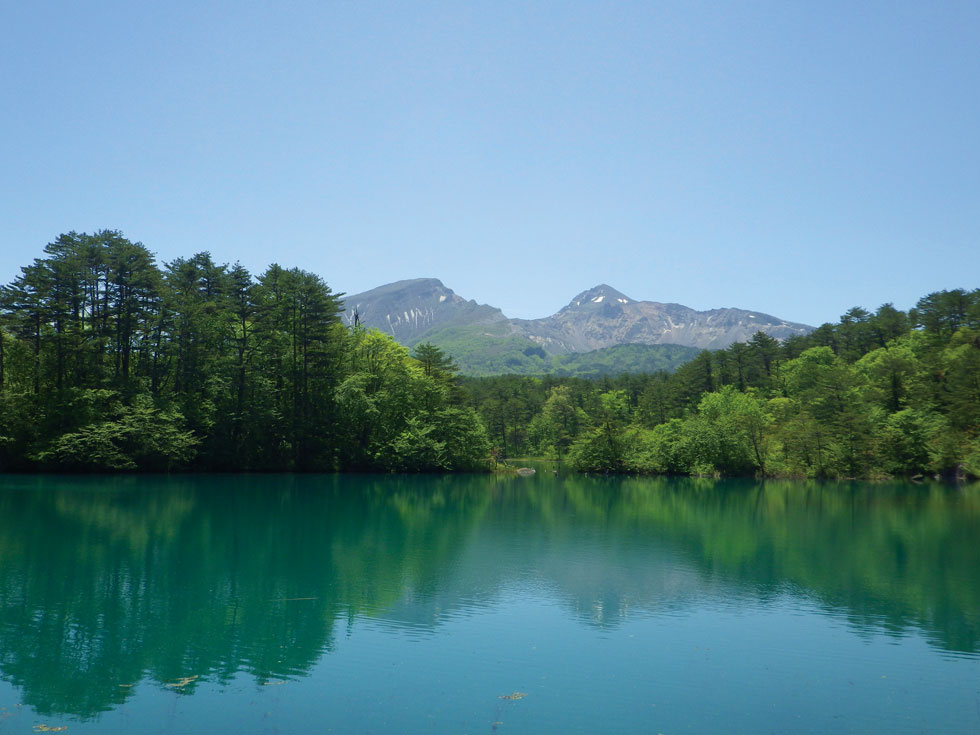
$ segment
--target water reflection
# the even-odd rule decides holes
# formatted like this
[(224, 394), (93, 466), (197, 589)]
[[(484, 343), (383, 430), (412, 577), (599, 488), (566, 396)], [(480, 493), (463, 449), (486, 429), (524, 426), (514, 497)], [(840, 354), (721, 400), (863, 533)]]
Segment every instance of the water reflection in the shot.
[(134, 683), (147, 679), (164, 686), (191, 674), (222, 683), (244, 670), (262, 684), (306, 673), (359, 620), (368, 619), (397, 635), (424, 636), (455, 617), (479, 615), (504, 597), (529, 594), (561, 604), (584, 625), (610, 628), (635, 615), (677, 615), (701, 606), (801, 600), (843, 620), (857, 632), (924, 630), (931, 643), (947, 652), (973, 654), (980, 650), (980, 487), (749, 482), (584, 478), (236, 476), (156, 478), (3, 478), (0, 488), (0, 672), (37, 711), (89, 717), (125, 702)]

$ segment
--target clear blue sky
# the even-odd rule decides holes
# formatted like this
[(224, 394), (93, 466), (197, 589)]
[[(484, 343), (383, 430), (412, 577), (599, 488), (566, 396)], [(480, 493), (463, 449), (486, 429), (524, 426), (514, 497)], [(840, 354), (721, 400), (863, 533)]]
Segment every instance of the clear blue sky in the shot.
[(40, 2), (5, 3), (0, 19), (0, 281), (7, 282), (61, 232), (113, 228), (148, 246), (163, 261), (204, 250), (258, 272), (274, 261), (320, 273), (334, 290), (352, 293), (403, 278), (435, 276), (462, 296), (501, 307), (508, 316), (537, 317), (552, 313), (580, 291), (603, 281), (638, 299), (680, 302), (696, 308), (739, 306), (813, 324), (835, 319), (852, 305), (909, 307), (927, 291), (980, 285), (980, 2), (504, 2)]

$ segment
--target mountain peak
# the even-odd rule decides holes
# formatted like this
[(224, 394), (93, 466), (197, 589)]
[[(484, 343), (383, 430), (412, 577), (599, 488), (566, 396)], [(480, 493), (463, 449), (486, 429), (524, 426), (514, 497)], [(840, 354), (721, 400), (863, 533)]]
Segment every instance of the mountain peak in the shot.
[(605, 284), (600, 284), (579, 294), (570, 302), (566, 308), (578, 307), (593, 303), (599, 304), (606, 303), (623, 304), (632, 303), (635, 301), (617, 290)]
[(440, 290), (451, 291), (438, 278), (417, 278), (402, 280), (390, 283), (372, 290), (375, 291), (381, 291), (389, 293), (408, 290), (416, 291), (433, 290)]
[(414, 302), (421, 300), (439, 299), (443, 301), (449, 298), (457, 298), (454, 292), (443, 284), (438, 278), (416, 278), (401, 280), (383, 285), (359, 294), (347, 295), (346, 302), (351, 305), (364, 301), (391, 300), (406, 300)]
[(405, 344), (414, 344), (426, 331), (461, 324), (483, 324), (506, 320), (505, 316), (497, 308), (466, 300), (435, 278), (417, 278), (393, 282), (362, 293), (347, 296), (344, 303), (345, 309), (344, 318), (349, 325), (354, 323), (355, 313), (360, 323), (368, 327), (376, 327), (390, 334)]
[(436, 278), (418, 278), (387, 284), (363, 293), (346, 296), (344, 318), (349, 326), (357, 319), (364, 327), (377, 327), (409, 347), (427, 339), (445, 349), (453, 345), (458, 359), (477, 343), (486, 346), (488, 358), (506, 373), (509, 365), (498, 353), (520, 344), (518, 362), (540, 353), (559, 354), (582, 352), (628, 344), (641, 345), (673, 344), (706, 349), (724, 348), (736, 341), (747, 341), (759, 330), (779, 339), (809, 332), (810, 327), (785, 321), (760, 312), (735, 309), (716, 309), (700, 312), (682, 305), (635, 300), (606, 284), (602, 283), (580, 293), (566, 306), (553, 315), (535, 320), (508, 319), (499, 309), (462, 298)]

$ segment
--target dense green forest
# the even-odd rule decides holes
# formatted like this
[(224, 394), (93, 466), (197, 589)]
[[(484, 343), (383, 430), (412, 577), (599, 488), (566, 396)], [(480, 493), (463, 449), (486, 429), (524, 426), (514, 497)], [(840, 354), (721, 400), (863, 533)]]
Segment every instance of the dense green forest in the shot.
[(855, 307), (842, 316), (838, 324), (826, 324), (807, 335), (779, 342), (760, 332), (751, 341), (713, 352), (705, 351), (670, 374), (625, 375), (591, 381), (566, 378), (504, 376), (465, 380), (464, 385), (485, 421), (496, 451), (509, 456), (545, 455), (567, 460), (580, 471), (712, 475), (757, 475), (838, 478), (934, 475), (950, 478), (965, 475), (980, 476), (980, 291), (950, 290), (924, 296), (908, 314), (885, 304), (874, 313)]
[(426, 333), (424, 340), (437, 346), (452, 357), (462, 373), (468, 376), (492, 376), (506, 374), (533, 375), (551, 375), (592, 378), (625, 373), (672, 371), (698, 354), (698, 348), (674, 344), (622, 344), (582, 353), (550, 354), (526, 337), (509, 334), (509, 324), (498, 323), (448, 327)]
[(347, 329), (339, 319), (340, 298), (315, 274), (273, 265), (256, 278), (239, 265), (217, 265), (206, 252), (158, 266), (149, 250), (114, 231), (62, 235), (0, 293), (0, 470), (453, 471), (486, 468), (488, 457), (550, 455), (584, 471), (711, 475), (754, 475), (811, 477), (980, 476), (980, 289), (944, 291), (924, 296), (908, 314), (885, 304), (873, 313), (856, 307), (810, 334), (779, 342), (760, 332), (750, 342), (700, 354), (676, 370), (598, 378), (504, 376), (460, 379), (454, 361), (428, 342), (415, 347), (414, 354), (377, 330)]
[(256, 278), (240, 265), (219, 265), (205, 252), (158, 266), (149, 250), (112, 230), (89, 234), (67, 233), (45, 247), (45, 253), (0, 292), (0, 470), (168, 470), (175, 469), (277, 471), (383, 470), (388, 471), (461, 470), (485, 467), (489, 449), (482, 422), (471, 407), (466, 406), (445, 361), (421, 348), (418, 359), (381, 332), (344, 328), (339, 317), (340, 299), (316, 274), (273, 265)]

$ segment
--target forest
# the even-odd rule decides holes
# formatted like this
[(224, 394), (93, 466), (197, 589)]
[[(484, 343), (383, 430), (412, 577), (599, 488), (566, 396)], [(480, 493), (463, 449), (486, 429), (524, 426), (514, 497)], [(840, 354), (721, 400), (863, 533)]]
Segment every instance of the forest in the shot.
[(147, 248), (109, 230), (91, 234), (65, 233), (45, 247), (45, 252), (0, 292), (0, 471), (171, 471), (456, 471), (486, 468), (489, 448), (482, 422), (472, 407), (466, 405), (450, 374), (421, 350), (419, 359), (381, 332), (347, 328), (340, 323), (340, 298), (316, 274), (273, 265), (256, 278), (240, 265), (219, 265), (205, 252), (158, 266)]
[(158, 265), (149, 249), (110, 229), (94, 234), (63, 233), (0, 292), (0, 471), (371, 471), (398, 472), (486, 470), (506, 457), (550, 456), (583, 472), (832, 478), (943, 477), (980, 476), (980, 289), (943, 291), (926, 295), (907, 314), (886, 303), (873, 313), (858, 307), (807, 335), (779, 342), (759, 331), (749, 342), (701, 353), (675, 370), (595, 379), (548, 376), (462, 377), (450, 355), (426, 342), (410, 351), (379, 331), (342, 325), (340, 299), (317, 274), (273, 265), (256, 277), (240, 265), (216, 264), (207, 252)]
[(505, 376), (465, 380), (464, 385), (486, 423), (494, 449), (508, 456), (545, 455), (566, 461), (579, 471), (654, 474), (835, 478), (938, 477), (980, 477), (980, 290), (929, 293), (906, 314), (887, 303), (872, 313), (858, 306), (847, 311), (837, 324), (825, 324), (808, 334), (779, 342), (759, 331), (748, 343), (736, 343), (723, 350), (703, 352), (673, 372), (606, 377), (593, 381), (566, 378)]

